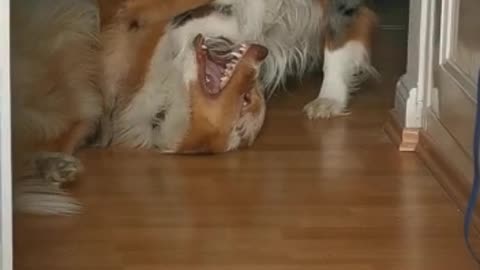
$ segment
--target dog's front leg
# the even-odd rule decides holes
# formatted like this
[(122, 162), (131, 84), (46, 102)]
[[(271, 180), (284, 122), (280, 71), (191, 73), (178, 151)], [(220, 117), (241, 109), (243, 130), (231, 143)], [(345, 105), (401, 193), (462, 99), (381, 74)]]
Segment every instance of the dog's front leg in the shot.
[(333, 5), (328, 25), (325, 37), (324, 56), (324, 78), (318, 98), (305, 106), (304, 111), (310, 119), (327, 118), (348, 114), (346, 110), (348, 103), (349, 94), (354, 90), (356, 90), (360, 81), (364, 76), (363, 75), (372, 73), (374, 70), (370, 65), (370, 47), (373, 31), (376, 25), (376, 16), (371, 10), (364, 6), (348, 6), (348, 4), (341, 5), (336, 2), (344, 2), (352, 4), (353, 1), (343, 0), (345, 1), (332, 1)]
[(85, 120), (73, 124), (65, 133), (58, 137), (39, 146), (35, 154), (29, 156), (26, 161), (27, 163), (21, 166), (21, 170), (15, 169), (16, 175), (14, 201), (15, 208), (20, 211), (38, 214), (68, 215), (75, 214), (81, 211), (81, 205), (73, 198), (68, 193), (63, 190), (62, 186), (66, 183), (74, 181), (83, 169), (81, 162), (73, 156), (76, 149), (84, 143), (86, 138), (91, 132), (93, 124), (89, 121)]

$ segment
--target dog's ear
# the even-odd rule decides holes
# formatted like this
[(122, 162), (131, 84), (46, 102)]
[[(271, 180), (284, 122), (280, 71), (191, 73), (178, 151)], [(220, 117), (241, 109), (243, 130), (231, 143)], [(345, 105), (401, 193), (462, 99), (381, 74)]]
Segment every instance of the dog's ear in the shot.
[(181, 0), (183, 1), (175, 0), (115, 0), (111, 1), (100, 1), (100, 3), (104, 2), (101, 6), (104, 10), (106, 20), (112, 21), (111, 17), (114, 17), (125, 22), (129, 22), (131, 26), (131, 29), (135, 30), (143, 24), (151, 23), (166, 22), (179, 15), (189, 10), (195, 9), (200, 6), (209, 4), (213, 2), (213, 0)]
[(137, 0), (106, 0), (102, 1), (99, 1), (101, 16), (102, 27), (114, 24), (124, 24), (129, 31), (137, 31), (148, 25), (156, 25), (160, 23), (166, 24), (171, 21), (176, 17), (195, 9), (213, 3), (213, 0)]

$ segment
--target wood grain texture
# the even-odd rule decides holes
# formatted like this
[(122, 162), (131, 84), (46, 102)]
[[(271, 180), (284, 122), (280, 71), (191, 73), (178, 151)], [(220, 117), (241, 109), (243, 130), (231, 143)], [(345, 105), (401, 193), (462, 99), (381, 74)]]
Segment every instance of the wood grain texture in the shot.
[[(471, 190), (470, 179), (465, 179), (464, 174), (450, 162), (450, 160), (446, 153), (442, 151), (436, 141), (426, 133), (422, 132), (417, 149), (418, 156), (422, 159), (440, 184), (444, 189), (459, 209), (466, 210)], [(474, 227), (480, 225), (480, 210), (477, 206), (474, 217)]]
[[(405, 65), (405, 33), (400, 31), (382, 31), (375, 49), (375, 64), (384, 77), (380, 83), (369, 82), (352, 101), (352, 116), (326, 121), (307, 121), (300, 109), (315, 96), (321, 80), (317, 75), (306, 79), (302, 84), (290, 86), (271, 101), (265, 128), (254, 147), (245, 151), (213, 156), (167, 156), (149, 152), (86, 150), (80, 154), (87, 170), (78, 183), (71, 188), (75, 196), (85, 203), (85, 213), (76, 217), (36, 217), (21, 215), (15, 217), (15, 270), (178, 270), (183, 269), (248, 270), (381, 270), (476, 269), (462, 242), (462, 215), (426, 167), (414, 153), (401, 153), (389, 140), (382, 127), (392, 106), (394, 85)], [(394, 10), (385, 9), (383, 16), (393, 16)]]

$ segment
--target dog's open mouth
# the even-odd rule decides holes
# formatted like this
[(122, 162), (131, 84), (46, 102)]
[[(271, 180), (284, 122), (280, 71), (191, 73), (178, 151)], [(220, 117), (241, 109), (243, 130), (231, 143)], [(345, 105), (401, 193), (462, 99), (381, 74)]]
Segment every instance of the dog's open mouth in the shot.
[(199, 79), (203, 89), (207, 93), (211, 95), (217, 95), (221, 93), (223, 89), (227, 86), (235, 71), (238, 64), (248, 50), (250, 45), (242, 44), (235, 44), (226, 38), (220, 37), (211, 38), (198, 35), (195, 39), (194, 43), (195, 47), (199, 72)]

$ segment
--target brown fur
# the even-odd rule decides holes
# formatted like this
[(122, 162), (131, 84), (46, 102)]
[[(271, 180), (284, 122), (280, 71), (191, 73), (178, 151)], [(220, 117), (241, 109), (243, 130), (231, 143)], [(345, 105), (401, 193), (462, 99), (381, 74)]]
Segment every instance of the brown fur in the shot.
[(42, 143), (40, 143), (34, 146), (35, 152), (53, 152), (64, 153), (69, 155), (73, 155), (78, 148), (84, 143), (86, 138), (91, 135), (92, 129), (92, 123), (85, 121), (81, 121), (74, 123), (65, 130), (62, 134), (55, 138)]
[(378, 19), (376, 14), (370, 9), (366, 7), (361, 7), (359, 10), (350, 26), (347, 30), (347, 32), (341, 39), (337, 40), (332, 38), (331, 34), (327, 32), (325, 36), (326, 40), (326, 45), (329, 50), (334, 50), (343, 46), (349, 41), (358, 41), (364, 44), (367, 49), (371, 47), (372, 38), (373, 38), (375, 29), (377, 28), (378, 23)]

